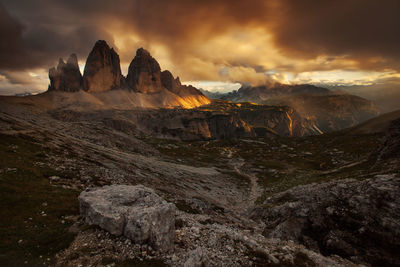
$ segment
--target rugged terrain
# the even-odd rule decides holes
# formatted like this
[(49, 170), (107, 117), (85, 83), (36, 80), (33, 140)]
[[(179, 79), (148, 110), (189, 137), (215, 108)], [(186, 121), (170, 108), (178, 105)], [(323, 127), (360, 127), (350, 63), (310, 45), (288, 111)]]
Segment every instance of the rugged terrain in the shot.
[[(147, 50), (138, 49), (125, 78), (121, 73), (118, 54), (103, 41), (98, 41), (89, 55), (82, 76), (75, 55), (49, 71), (50, 84), (47, 92), (36, 96), (18, 97), (0, 97), (0, 216), (7, 219), (0, 220), (0, 266), (166, 266), (381, 266), (400, 265), (399, 200), (399, 117), (396, 112), (379, 117), (352, 128), (331, 132), (356, 123), (378, 113), (370, 102), (347, 95), (331, 95), (326, 89), (310, 86), (281, 86), (269, 92), (280, 99), (295, 97), (307, 106), (270, 105), (209, 99), (194, 87), (184, 85), (168, 71), (163, 71)], [(265, 92), (265, 88), (254, 88), (254, 92)], [(319, 116), (312, 117), (310, 110)]]
[[(387, 149), (398, 143), (397, 123), (365, 134), (345, 131), (322, 135), (299, 137), (271, 134), (263, 136), (242, 135), (240, 139), (219, 138), (189, 142), (151, 134), (142, 129), (144, 122), (153, 120), (158, 112), (168, 117), (175, 112), (210, 112), (216, 106), (200, 107), (199, 111), (175, 109), (144, 111), (148, 119), (125, 122), (134, 112), (107, 110), (73, 112), (67, 109), (41, 108), (32, 102), (34, 98), (2, 98), (0, 107), (1, 151), (1, 217), (10, 219), (1, 221), (0, 263), (7, 266), (34, 265), (110, 265), (124, 266), (145, 264), (149, 266), (170, 265), (233, 265), (340, 266), (398, 264), (398, 233), (395, 229), (399, 222), (397, 210), (399, 169), (394, 163), (399, 156)], [(135, 244), (123, 237), (113, 236), (101, 229), (87, 226), (79, 216), (77, 195), (84, 189), (110, 184), (144, 185), (153, 189), (162, 197), (177, 206), (174, 250), (170, 253), (159, 253), (148, 246)], [(310, 224), (296, 224), (296, 238), (290, 235), (271, 235), (271, 229), (283, 224), (264, 214), (268, 214), (294, 222), (303, 216), (300, 206), (310, 211), (307, 216), (319, 222), (326, 206), (333, 207), (332, 216), (323, 218), (335, 221), (341, 230), (340, 235), (336, 228), (325, 228), (329, 221), (322, 221), (319, 227), (325, 230), (321, 236), (309, 236)], [(339, 190), (338, 199), (326, 205), (327, 199), (320, 203), (309, 200), (323, 198), (327, 187)], [(342, 224), (363, 223), (364, 217), (381, 223), (368, 223), (365, 234), (356, 235), (359, 228), (344, 228)], [(379, 218), (371, 211), (363, 212), (371, 207), (366, 201), (368, 192), (372, 192), (375, 207), (380, 209)], [(373, 241), (390, 233), (393, 239), (384, 246), (375, 249)], [(346, 197), (355, 195), (352, 190), (356, 190), (360, 204)], [(349, 209), (340, 211), (341, 202), (349, 203)], [(381, 255), (378, 262), (370, 259), (375, 252)], [(380, 155), (390, 155), (391, 164), (386, 165), (387, 157)], [(387, 196), (384, 202), (379, 202), (381, 194)], [(307, 187), (311, 182), (321, 185)], [(218, 113), (222, 110), (217, 101)], [(328, 242), (329, 236), (335, 243)], [(285, 232), (283, 226), (277, 228)]]
[(252, 86), (242, 86), (239, 90), (225, 94), (215, 95), (209, 94), (203, 90), (208, 97), (227, 100), (235, 102), (252, 102), (260, 104), (289, 106), (296, 110), (300, 116), (306, 119), (323, 133), (331, 132), (358, 125), (359, 124), (378, 115), (380, 112), (373, 102), (357, 96), (349, 94), (334, 92), (327, 89), (310, 85), (293, 85), (275, 84), (275, 85), (251, 87)]
[[(177, 107), (191, 108), (210, 103), (210, 100), (206, 97), (198, 90), (191, 86), (182, 85), (179, 78), (175, 78), (168, 70), (162, 71), (158, 62), (151, 56), (149, 52), (142, 48), (138, 49), (129, 67), (127, 77), (124, 77), (121, 72), (119, 56), (114, 49), (109, 47), (105, 41), (99, 40), (95, 44), (86, 61), (85, 68), (82, 76), (80, 72), (77, 56), (73, 54), (69, 57), (66, 64), (60, 57), (57, 67), (50, 68), (49, 73), (50, 84), (47, 92), (43, 98), (50, 93), (52, 94), (46, 98), (61, 98), (63, 103), (87, 109), (104, 109), (117, 108), (121, 109), (144, 108)], [(66, 97), (62, 93), (67, 92), (73, 96), (73, 101), (68, 101), (70, 96)]]

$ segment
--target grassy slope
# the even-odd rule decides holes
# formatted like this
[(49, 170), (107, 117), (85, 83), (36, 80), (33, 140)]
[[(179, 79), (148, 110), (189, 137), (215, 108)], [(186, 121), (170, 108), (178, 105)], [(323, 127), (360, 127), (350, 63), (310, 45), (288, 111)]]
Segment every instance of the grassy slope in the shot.
[[(222, 170), (226, 170), (228, 175), (237, 176), (228, 162), (240, 158), (245, 159), (245, 164), (241, 167), (242, 172), (249, 173), (257, 177), (259, 185), (264, 189), (264, 194), (259, 200), (260, 202), (272, 194), (286, 190), (297, 185), (328, 181), (333, 179), (354, 178), (368, 178), (371, 174), (371, 168), (374, 163), (369, 154), (374, 151), (380, 142), (381, 134), (353, 135), (346, 135), (339, 133), (320, 135), (301, 138), (289, 138), (285, 137), (273, 138), (265, 138), (234, 140), (220, 140), (201, 142), (183, 142), (153, 139), (147, 142), (152, 144), (165, 156), (166, 160), (190, 165), (206, 167), (216, 167)], [(237, 177), (242, 185), (246, 182), (244, 177)], [(227, 158), (228, 151), (232, 151), (231, 159)], [(350, 167), (339, 169), (346, 165)]]
[(78, 215), (77, 191), (55, 187), (50, 184), (48, 177), (52, 175), (64, 175), (49, 167), (47, 160), (48, 151), (24, 136), (14, 136), (0, 135), (0, 254), (0, 266), (22, 266), (25, 262), (28, 266), (47, 265), (51, 263), (55, 254), (62, 249), (68, 246), (75, 236), (67, 231), (71, 223), (62, 216)]

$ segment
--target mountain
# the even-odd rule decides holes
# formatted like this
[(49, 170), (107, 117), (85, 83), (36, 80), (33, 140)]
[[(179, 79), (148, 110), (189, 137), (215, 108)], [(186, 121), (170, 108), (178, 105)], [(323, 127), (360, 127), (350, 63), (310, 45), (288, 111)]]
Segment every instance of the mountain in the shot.
[(400, 118), (400, 110), (396, 110), (398, 111), (395, 111), (383, 114), (371, 119), (364, 122), (354, 127), (344, 130), (345, 133), (350, 134), (360, 135), (361, 134), (372, 134), (386, 132), (389, 128), (392, 121), (397, 119)]
[(373, 102), (360, 97), (348, 94), (336, 94), (327, 89), (311, 85), (290, 85), (276, 84), (272, 86), (259, 86), (255, 87), (247, 86), (242, 86), (239, 90), (226, 94), (217, 97), (221, 99), (237, 102), (242, 102), (244, 101), (270, 105), (285, 105), (293, 108), (304, 118), (308, 120), (323, 132), (329, 132), (355, 126), (367, 120), (377, 116), (380, 112)]
[(111, 48), (108, 45), (104, 40), (98, 40), (89, 55), (87, 59), (84, 71), (83, 78), (83, 89), (88, 92), (101, 92), (121, 88), (124, 84), (125, 79), (121, 73), (120, 62), (118, 54)]
[(253, 102), (261, 104), (263, 102), (272, 98), (281, 96), (296, 95), (312, 94), (313, 95), (329, 95), (331, 92), (327, 89), (306, 84), (300, 85), (287, 85), (276, 83), (274, 85), (270, 86), (265, 85), (252, 87), (253, 86), (244, 85), (236, 91), (234, 91), (222, 96), (221, 99), (229, 100), (235, 102)]
[[(399, 266), (400, 181), (398, 165), (385, 165), (399, 160), (398, 147), (398, 126), (386, 134), (352, 134), (345, 131), (295, 138), (287, 134), (299, 121), (292, 108), (230, 102), (218, 100), (207, 105), (191, 109), (106, 109), (92, 110), (82, 104), (80, 112), (68, 106), (79, 101), (96, 101), (103, 95), (102, 102), (120, 102), (110, 96), (124, 98), (135, 95), (127, 90), (113, 90), (97, 93), (89, 93), (81, 90), (75, 93), (54, 91), (36, 96), (20, 97), (0, 97), (0, 216), (8, 220), (1, 220), (1, 228), (7, 235), (7, 239), (0, 238), (0, 266), (37, 266), (54, 262), (54, 266), (98, 266), (109, 264), (132, 266), (148, 265), (153, 266), (196, 266), (197, 262), (218, 266)], [(112, 184), (135, 185), (141, 184), (154, 190), (161, 197), (176, 206), (173, 253), (159, 253), (148, 242), (137, 243), (123, 236), (116, 236), (99, 227), (90, 227), (84, 217), (80, 216), (78, 196), (81, 192)], [(146, 217), (141, 222), (163, 222), (163, 216)], [(264, 124), (264, 130), (273, 129), (269, 134), (254, 136)], [(122, 203), (128, 206), (143, 202), (130, 200)], [(150, 227), (142, 227), (140, 233), (154, 228)], [(209, 134), (216, 140), (203, 140)], [(186, 140), (201, 140), (180, 142), (179, 136)], [(120, 214), (111, 210), (112, 218)], [(274, 138), (273, 131), (282, 135)], [(147, 207), (139, 210), (147, 212)]]
[[(121, 72), (119, 56), (115, 50), (109, 47), (105, 41), (99, 40), (95, 44), (86, 61), (83, 77), (79, 69), (77, 56), (73, 53), (65, 64), (61, 58), (57, 67), (49, 69), (50, 86), (47, 94), (52, 101), (61, 101), (60, 105), (78, 109), (109, 109), (115, 108), (123, 109), (173, 107), (191, 108), (210, 103), (210, 100), (194, 87), (182, 85), (177, 77), (176, 80), (169, 71), (162, 72), (158, 62), (143, 48), (138, 49), (136, 55), (130, 64), (127, 77), (123, 76)], [(79, 93), (79, 96), (65, 95), (64, 93)], [(74, 102), (67, 102), (68, 98)]]
[(82, 82), (83, 84), (82, 76), (79, 69), (78, 62), (76, 54), (72, 54), (68, 59), (66, 64), (60, 57), (57, 68), (52, 67), (49, 71), (50, 84), (48, 90), (51, 91), (59, 91), (72, 92), (76, 92), (82, 89)]

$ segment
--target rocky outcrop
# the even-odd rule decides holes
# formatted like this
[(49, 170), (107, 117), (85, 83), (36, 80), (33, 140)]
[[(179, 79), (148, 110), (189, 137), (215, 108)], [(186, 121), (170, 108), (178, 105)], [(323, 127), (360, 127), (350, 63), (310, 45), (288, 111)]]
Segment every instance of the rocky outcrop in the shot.
[(288, 136), (305, 136), (319, 133), (315, 126), (302, 118), (292, 109), (288, 107), (276, 107), (261, 105), (254, 105), (247, 103), (237, 104), (225, 101), (215, 101), (211, 104), (189, 110), (170, 110), (141, 112), (136, 114), (134, 124), (143, 132), (152, 136), (160, 138), (170, 138), (190, 141), (196, 140), (227, 139), (257, 137)]
[(175, 233), (174, 229), (175, 221), (175, 206), (167, 202), (157, 195), (153, 190), (140, 185), (136, 186), (120, 185), (111, 185), (89, 191), (82, 192), (79, 197), (81, 215), (85, 218), (86, 222), (90, 224), (97, 225), (115, 235), (124, 235), (139, 244), (149, 244), (155, 249), (161, 251), (168, 251), (173, 248)]
[(161, 73), (161, 80), (162, 86), (163, 86), (170, 91), (178, 95), (181, 87), (182, 86), (180, 81), (179, 78), (177, 78), (175, 79), (170, 71), (166, 70), (162, 72)]
[(186, 86), (181, 84), (179, 77), (175, 78), (170, 71), (166, 70), (162, 72), (159, 64), (150, 54), (147, 50), (141, 48), (137, 50), (136, 55), (130, 64), (126, 81), (129, 89), (137, 92), (149, 94), (154, 93), (158, 93), (167, 90), (182, 98), (182, 100), (186, 102), (190, 105), (198, 106), (198, 105), (211, 103), (198, 89), (197, 89), (192, 86)]
[(52, 67), (49, 71), (49, 75), (50, 83), (48, 90), (51, 91), (57, 91), (74, 92), (79, 91), (82, 87), (83, 79), (82, 81), (82, 76), (80, 72), (77, 58), (76, 54), (72, 54), (68, 59), (66, 63), (60, 58), (57, 68)]
[(399, 119), (392, 121), (387, 132), (382, 145), (379, 150), (380, 150), (379, 156), (378, 160), (396, 159), (400, 159), (400, 119)]
[(127, 78), (124, 77), (121, 72), (119, 56), (104, 40), (98, 40), (89, 55), (86, 62), (83, 77), (80, 73), (76, 57), (73, 54), (66, 64), (61, 59), (57, 68), (50, 69), (49, 75), (51, 83), (49, 87), (50, 91), (60, 91), (75, 92), (81, 89), (89, 93), (108, 92), (100, 94), (85, 95), (86, 99), (80, 98), (70, 105), (80, 106), (80, 102), (90, 102), (83, 104), (88, 107), (94, 104), (96, 109), (100, 107), (107, 108), (117, 108), (128, 109), (140, 107), (147, 108), (177, 107), (192, 108), (211, 103), (210, 100), (206, 97), (197, 89), (191, 86), (182, 85), (178, 77), (176, 80), (169, 71), (162, 72), (159, 64), (145, 49), (141, 48), (137, 50), (136, 55), (129, 67)]
[(295, 109), (300, 116), (306, 119), (317, 127), (318, 131), (325, 133), (339, 130), (355, 126), (367, 120), (377, 116), (380, 112), (373, 102), (357, 96), (343, 93), (336, 93), (327, 89), (306, 84), (302, 85), (290, 85), (276, 84), (267, 86), (268, 85), (254, 87), (244, 86), (237, 91), (226, 94), (208, 94), (217, 98), (237, 102), (253, 102), (258, 104), (262, 104), (278, 106), (288, 106)]
[(279, 96), (302, 95), (306, 94), (309, 95), (327, 95), (331, 94), (330, 90), (323, 88), (307, 84), (293, 85), (288, 85), (276, 83), (272, 85), (264, 85), (252, 87), (253, 86), (244, 85), (239, 89), (224, 95), (220, 95), (220, 99), (228, 100), (236, 102), (242, 102), (246, 101), (258, 103), (261, 103), (266, 100)]
[(127, 84), (129, 88), (134, 91), (142, 93), (156, 93), (162, 91), (163, 87), (161, 81), (161, 69), (158, 63), (150, 54), (147, 50), (141, 48), (137, 50), (136, 55), (129, 66), (127, 78)]
[(119, 56), (112, 47), (111, 49), (106, 42), (102, 40), (98, 40), (89, 55), (87, 59), (83, 76), (83, 87), (85, 91), (92, 92), (100, 92), (114, 89), (118, 89), (122, 87), (124, 82), (124, 78), (121, 73)]
[(170, 71), (166, 70), (162, 72), (161, 73), (161, 80), (162, 84), (165, 88), (173, 93), (182, 97), (193, 95), (191, 96), (204, 96), (202, 92), (196, 88), (192, 86), (190, 86), (182, 85), (180, 81), (179, 77), (175, 78), (174, 77)]
[(396, 119), (390, 123), (390, 125), (387, 131), (382, 143), (375, 154), (377, 156), (377, 160), (376, 167), (380, 165), (390, 165), (396, 169), (400, 169), (400, 119)]
[(303, 244), (309, 248), (325, 255), (338, 255), (359, 263), (367, 263), (377, 266), (394, 266), (400, 264), (400, 256), (398, 252), (400, 248), (400, 232), (398, 226), (400, 222), (400, 179), (394, 175), (378, 175), (373, 178), (362, 181), (352, 180), (341, 180), (320, 184), (314, 184), (296, 187), (273, 196), (265, 201), (263, 206), (252, 211), (252, 219), (261, 219), (265, 224), (264, 236), (271, 237), (295, 241)]

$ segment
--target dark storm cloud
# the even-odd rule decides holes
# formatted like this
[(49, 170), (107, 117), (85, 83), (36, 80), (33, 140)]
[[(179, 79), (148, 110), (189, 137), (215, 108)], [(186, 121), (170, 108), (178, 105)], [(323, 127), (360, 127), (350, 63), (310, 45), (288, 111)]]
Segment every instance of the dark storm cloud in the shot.
[[(27, 66), (25, 65), (24, 60), (27, 56), (25, 49), (24, 42), (22, 38), (22, 33), (24, 29), (23, 25), (16, 19), (11, 16), (0, 2), (0, 34), (1, 38), (0, 47), (0, 68), (15, 68)], [(14, 56), (18, 55), (18, 57)]]
[[(0, 34), (2, 37), (0, 44), (0, 69), (7, 70), (20, 70), (44, 67), (47, 68), (56, 63), (59, 57), (65, 57), (72, 53), (76, 53), (82, 58), (86, 58), (94, 42), (99, 39), (106, 39), (109, 43), (113, 44), (113, 38), (101, 28), (90, 24), (85, 25), (82, 21), (60, 19), (66, 14), (49, 14), (45, 6), (37, 6), (36, 9), (30, 5), (28, 0), (24, 6), (24, 1), (20, 1), (18, 6), (13, 15), (0, 2)], [(24, 16), (28, 8), (34, 8), (30, 10), (34, 16), (30, 15)], [(21, 18), (17, 17), (19, 14)], [(53, 10), (53, 8), (48, 9)]]
[[(273, 30), (277, 46), (290, 55), (302, 57), (314, 57), (320, 54), (337, 55), (345, 55), (360, 62), (362, 67), (392, 67), (399, 68), (400, 54), (400, 0), (329, 0), (325, 1), (309, 0), (281, 0), (278, 14), (279, 18), (274, 23)], [(376, 59), (380, 57), (383, 61)]]
[[(4, 0), (5, 8), (0, 6), (1, 23), (0, 34), (8, 40), (0, 45), (0, 68), (22, 68), (46, 66), (55, 61), (60, 56), (65, 56), (72, 52), (77, 52), (81, 59), (85, 57), (96, 39), (106, 39), (112, 44), (112, 37), (108, 35), (111, 25), (118, 23), (118, 27), (111, 28), (121, 34), (135, 33), (147, 42), (158, 42), (168, 48), (176, 61), (186, 57), (197, 56), (197, 45), (236, 27), (252, 29), (257, 28), (264, 28), (272, 34), (272, 39), (281, 53), (293, 58), (315, 58), (321, 55), (332, 57), (341, 56), (358, 62), (360, 67), (380, 70), (386, 68), (400, 68), (400, 1), (396, 0), (269, 0), (254, 0), (250, 1), (236, 0), (116, 0), (112, 1), (106, 0), (36, 0)], [(240, 62), (232, 64), (247, 66), (259, 66), (259, 62)], [(212, 63), (220, 63), (223, 59), (218, 58)], [(234, 44), (229, 49), (236, 53)]]

